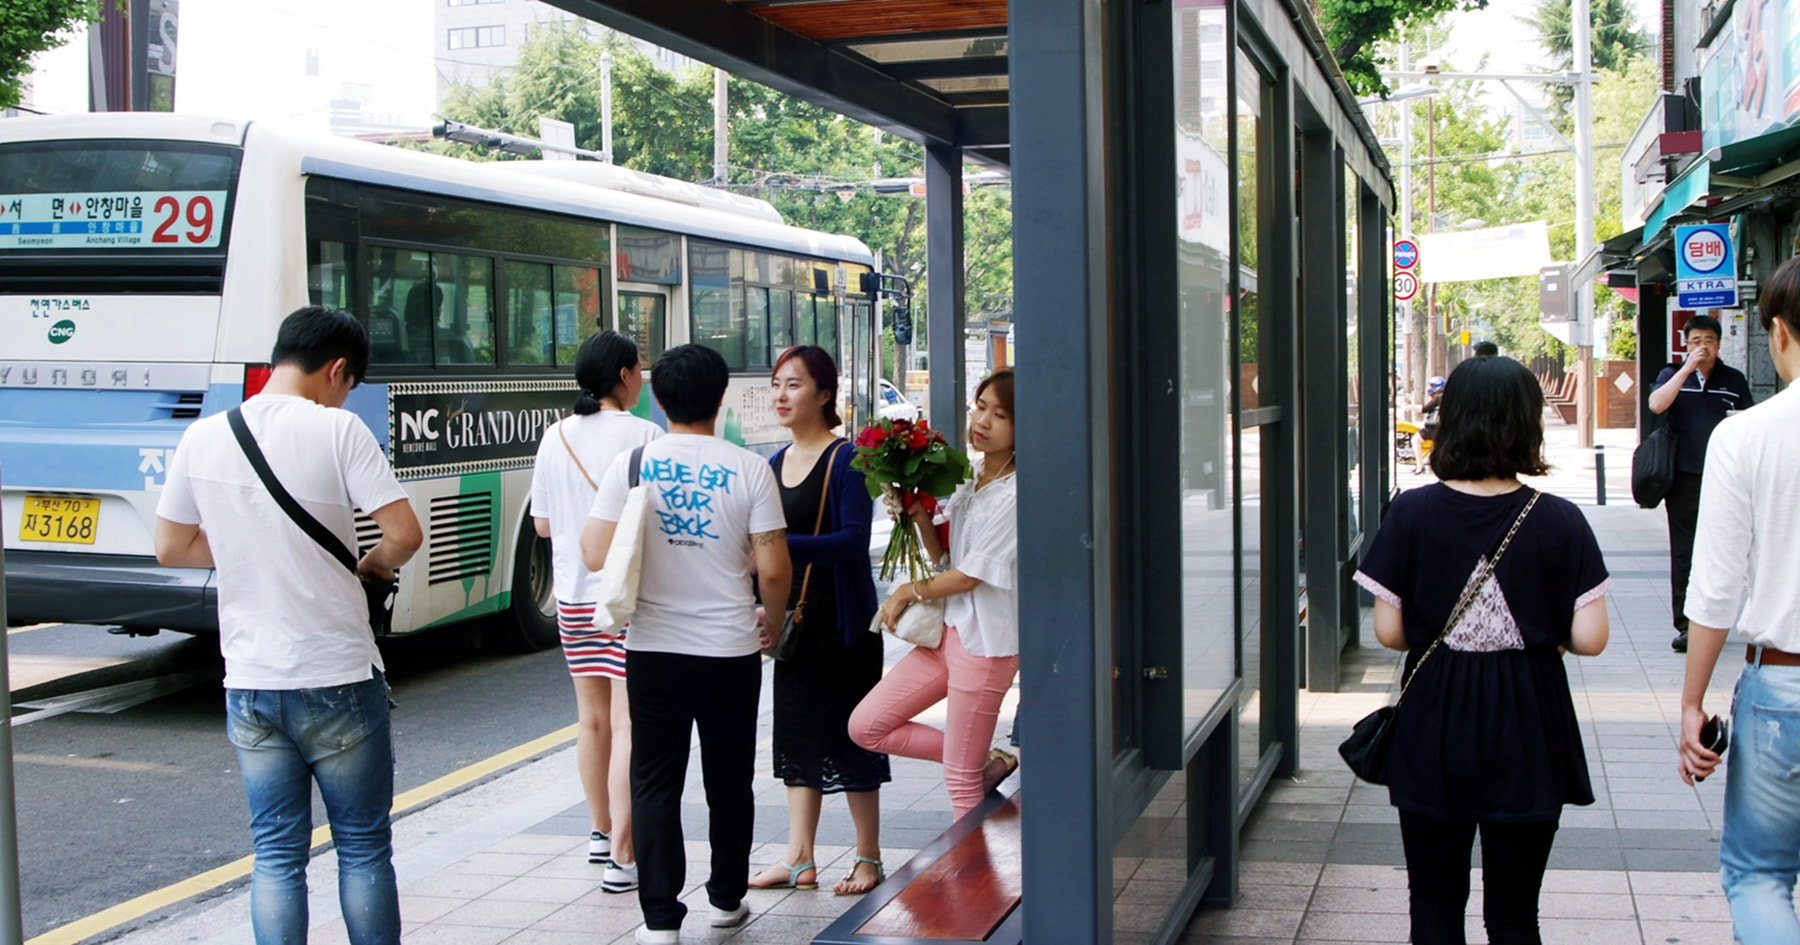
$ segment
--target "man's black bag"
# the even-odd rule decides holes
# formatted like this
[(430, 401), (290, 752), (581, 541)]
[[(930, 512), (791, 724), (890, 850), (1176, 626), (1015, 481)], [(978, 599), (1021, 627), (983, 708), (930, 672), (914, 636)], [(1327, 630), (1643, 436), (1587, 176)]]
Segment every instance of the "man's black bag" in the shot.
[(1633, 453), (1631, 487), (1634, 500), (1643, 508), (1650, 509), (1661, 503), (1671, 487), (1675, 476), (1675, 437), (1666, 420), (1661, 420)]

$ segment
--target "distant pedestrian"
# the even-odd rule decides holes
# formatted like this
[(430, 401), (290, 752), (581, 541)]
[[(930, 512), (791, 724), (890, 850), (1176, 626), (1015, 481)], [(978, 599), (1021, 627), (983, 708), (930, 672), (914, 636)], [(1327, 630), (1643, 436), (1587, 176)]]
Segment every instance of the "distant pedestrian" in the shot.
[(644, 383), (638, 347), (629, 337), (607, 329), (588, 338), (577, 351), (574, 374), (581, 390), (570, 415), (546, 431), (537, 453), (532, 486), (532, 513), (537, 534), (551, 540), (553, 582), (561, 644), (572, 676), (577, 705), (577, 765), (590, 812), (589, 862), (603, 865), (602, 890), (616, 894), (635, 889), (638, 881), (632, 833), (629, 783), (630, 721), (626, 688), (626, 628), (594, 625), (599, 576), (582, 562), (580, 536), (589, 519), (600, 477), (619, 456), (662, 436), (661, 428), (628, 412), (637, 403)]
[[(735, 928), (749, 914), (745, 899), (754, 822), (754, 768), (762, 651), (772, 642), (766, 629), (759, 632), (751, 589), (752, 571), (769, 614), (784, 614), (792, 573), (785, 539), (786, 519), (767, 459), (715, 437), (717, 418), (729, 381), (729, 370), (721, 354), (689, 343), (667, 350), (652, 368), (652, 388), (669, 421), (669, 434), (644, 446), (639, 465), (640, 481), (650, 492), (638, 600), (625, 647), (632, 729), (631, 796), (640, 876), (639, 899), (646, 923), (634, 936), (641, 945), (674, 945), (688, 907), (679, 898), (685, 882), (687, 857), (680, 813), (691, 739), (698, 730), (710, 824), (711, 874), (705, 885), (713, 928)], [(584, 561), (595, 572), (603, 567), (629, 491), (631, 455), (619, 456), (603, 477), (581, 543)]]
[[(927, 558), (947, 564), (948, 570), (922, 581), (898, 584), (881, 608), (885, 624), (891, 626), (911, 603), (940, 598), (946, 601), (942, 644), (937, 649), (913, 648), (883, 678), (851, 715), (850, 732), (857, 743), (873, 751), (941, 763), (955, 819), (961, 819), (1019, 766), (1016, 756), (991, 746), (1001, 705), (1017, 673), (1019, 646), (1017, 583), (1017, 502), (1012, 369), (1001, 369), (986, 377), (976, 389), (975, 407), (969, 423), (970, 444), (979, 454), (973, 480), (961, 484), (943, 509), (949, 523), (948, 548), (941, 540), (930, 513), (915, 502), (903, 511), (918, 525)], [(915, 721), (917, 716), (947, 699), (943, 729)]]
[(1707, 451), (1691, 577), (1686, 596), (1690, 641), (1682, 698), (1679, 770), (1685, 783), (1714, 773), (1722, 757), (1701, 742), (1706, 691), (1731, 627), (1746, 641), (1745, 663), (1732, 701), (1729, 752), (1720, 853), (1722, 885), (1730, 905), (1736, 940), (1757, 945), (1800, 945), (1800, 930), (1792, 895), (1800, 865), (1800, 733), (1800, 549), (1800, 494), (1794, 486), (1800, 459), (1800, 349), (1800, 260), (1788, 259), (1766, 281), (1757, 304), (1777, 374), (1788, 386), (1755, 411), (1724, 419), (1713, 429)]
[(1543, 475), (1543, 392), (1532, 372), (1510, 358), (1474, 358), (1456, 367), (1444, 390), (1440, 438), (1430, 462), (1441, 482), (1400, 493), (1383, 521), (1355, 579), (1375, 596), (1374, 630), (1382, 645), (1407, 652), (1404, 689), (1385, 772), (1391, 802), (1398, 810), (1409, 879), (1412, 942), (1422, 945), (1463, 945), (1472, 845), (1478, 828), (1481, 834), (1485, 925), (1492, 944), (1539, 943), (1538, 895), (1563, 806), (1592, 804), (1594, 797), (1561, 651), (1597, 656), (1608, 642), (1605, 594), (1611, 585), (1595, 537), (1575, 505), (1521, 485), (1518, 475)]
[[(386, 681), (359, 578), (289, 517), (262, 482), (222, 413), (197, 420), (186, 430), (170, 464), (158, 506), (154, 543), (158, 560), (166, 566), (217, 568), (220, 644), (224, 659), (228, 734), (236, 752), (250, 810), (255, 856), (251, 882), (251, 917), (257, 945), (305, 942), (309, 929), (306, 872), (312, 841), (312, 782), (318, 783), (336, 849), (340, 905), (351, 945), (391, 945), (400, 941), (401, 928), (390, 829), (394, 765)], [(380, 528), (381, 540), (356, 564), (359, 573), (387, 580), (422, 545), (421, 527), (380, 446), (358, 416), (340, 409), (367, 369), (370, 348), (366, 330), (347, 312), (309, 306), (286, 317), (278, 331), (266, 387), (241, 405), (241, 415), (276, 481), (352, 554), (358, 546), (353, 511), (362, 508)]]
[(1473, 357), (1499, 357), (1500, 351), (1498, 346), (1494, 341), (1483, 340), (1475, 343), (1472, 350)]
[(1694, 315), (1684, 328), (1688, 354), (1681, 362), (1663, 368), (1647, 401), (1652, 414), (1667, 414), (1676, 441), (1676, 475), (1664, 499), (1670, 544), (1672, 616), (1677, 633), (1670, 644), (1675, 652), (1687, 651), (1689, 619), (1685, 612), (1702, 481), (1709, 439), (1717, 425), (1730, 413), (1750, 407), (1754, 401), (1745, 376), (1717, 358), (1721, 337), (1721, 323), (1707, 315)]
[[(832, 889), (841, 896), (865, 893), (886, 878), (880, 850), (880, 785), (890, 780), (889, 757), (854, 744), (847, 729), (851, 712), (883, 676), (883, 638), (867, 630), (879, 602), (868, 562), (873, 505), (862, 474), (849, 465), (856, 454), (850, 443), (832, 432), (842, 421), (837, 409), (838, 367), (826, 350), (813, 344), (790, 348), (775, 361), (772, 399), (777, 421), (794, 436), (771, 460), (785, 511), (795, 580), (789, 603), (805, 600), (796, 652), (773, 666), (773, 771), (787, 787), (789, 830), (785, 857), (750, 879), (751, 888), (818, 888), (815, 843), (823, 794), (844, 793), (856, 830), (853, 867)], [(781, 619), (777, 613), (767, 618), (778, 627)]]

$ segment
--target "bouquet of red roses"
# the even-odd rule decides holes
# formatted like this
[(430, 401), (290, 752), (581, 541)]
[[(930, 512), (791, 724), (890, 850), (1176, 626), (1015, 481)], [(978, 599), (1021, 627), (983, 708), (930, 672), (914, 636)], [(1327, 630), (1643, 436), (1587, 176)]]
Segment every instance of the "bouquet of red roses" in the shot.
[[(856, 455), (851, 466), (864, 473), (866, 485), (872, 497), (883, 498), (897, 514), (915, 500), (934, 512), (938, 508), (937, 497), (947, 495), (973, 474), (967, 454), (950, 446), (941, 433), (931, 428), (926, 421), (876, 420), (863, 428), (855, 439)], [(903, 570), (909, 580), (920, 580), (931, 573), (915, 523), (907, 515), (899, 514), (880, 568), (881, 580), (892, 580)]]

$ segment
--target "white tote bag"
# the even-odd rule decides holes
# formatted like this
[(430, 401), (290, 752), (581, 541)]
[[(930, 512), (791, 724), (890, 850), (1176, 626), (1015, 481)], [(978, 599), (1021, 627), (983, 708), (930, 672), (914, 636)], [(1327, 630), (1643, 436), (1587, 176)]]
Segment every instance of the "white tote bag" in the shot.
[(635, 612), (637, 604), (642, 565), (643, 538), (649, 511), (649, 486), (638, 483), (642, 446), (631, 453), (629, 479), (631, 485), (624, 502), (600, 577), (594, 622), (595, 628), (608, 627), (615, 631), (629, 622)]

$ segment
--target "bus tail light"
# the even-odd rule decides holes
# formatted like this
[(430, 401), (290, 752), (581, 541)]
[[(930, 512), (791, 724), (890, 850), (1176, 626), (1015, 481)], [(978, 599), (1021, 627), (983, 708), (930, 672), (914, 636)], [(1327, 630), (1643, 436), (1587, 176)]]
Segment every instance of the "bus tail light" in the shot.
[(261, 392), (271, 377), (272, 369), (271, 365), (252, 364), (246, 365), (243, 392), (243, 399), (247, 400)]

